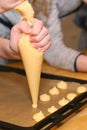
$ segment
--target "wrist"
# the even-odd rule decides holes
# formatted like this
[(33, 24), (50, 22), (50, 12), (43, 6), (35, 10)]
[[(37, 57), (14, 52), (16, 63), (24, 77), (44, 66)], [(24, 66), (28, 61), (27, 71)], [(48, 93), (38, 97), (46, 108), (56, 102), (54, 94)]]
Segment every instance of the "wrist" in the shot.
[(76, 58), (74, 66), (75, 67), (75, 71), (78, 72), (87, 72), (87, 57), (84, 53), (80, 53)]
[(78, 61), (77, 61), (80, 56), (85, 54), (81, 53), (78, 55), (77, 56), (74, 63), (74, 68), (75, 72), (76, 72), (80, 71), (78, 69)]
[(8, 39), (0, 38), (0, 56), (1, 58), (10, 59), (19, 59), (18, 54), (15, 53), (10, 47), (9, 40)]

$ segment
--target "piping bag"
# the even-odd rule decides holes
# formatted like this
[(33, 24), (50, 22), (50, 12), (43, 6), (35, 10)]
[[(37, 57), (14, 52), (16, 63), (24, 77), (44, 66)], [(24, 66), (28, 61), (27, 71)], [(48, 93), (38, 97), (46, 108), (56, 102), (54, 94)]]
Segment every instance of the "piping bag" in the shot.
[[(32, 47), (32, 46), (29, 40), (29, 35), (27, 35), (23, 33), (20, 39), (19, 38), (18, 46), (22, 60), (23, 62), (26, 75), (29, 87), (32, 101), (32, 106), (33, 108), (37, 108), (38, 96), (39, 92), (40, 78), (42, 65), (43, 59), (43, 52), (39, 52), (36, 48)], [(29, 0), (25, 0), (23, 3), (15, 7), (16, 12), (18, 12), (23, 16), (21, 17), (25, 18), (31, 27), (33, 26), (33, 23), (32, 23), (34, 15), (34, 11), (31, 5), (28, 1)]]

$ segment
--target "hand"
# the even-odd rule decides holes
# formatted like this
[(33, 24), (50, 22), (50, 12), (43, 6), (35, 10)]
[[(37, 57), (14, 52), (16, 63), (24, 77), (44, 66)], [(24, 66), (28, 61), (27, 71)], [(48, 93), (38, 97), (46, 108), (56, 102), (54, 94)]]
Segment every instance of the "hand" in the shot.
[(31, 31), (30, 40), (32, 44), (32, 46), (39, 50), (40, 51), (45, 51), (49, 48), (51, 43), (51, 39), (49, 34), (47, 28), (44, 27), (42, 22), (40, 20), (36, 19), (34, 19), (33, 23), (34, 21), (34, 25)]
[(17, 5), (23, 2), (25, 0), (0, 0), (0, 13), (2, 13), (9, 10), (13, 8)]
[(31, 28), (26, 20), (23, 20), (18, 23), (12, 28), (11, 32), (9, 45), (10, 47), (13, 51), (13, 52), (18, 53), (19, 53), (18, 46), (18, 41), (21, 36), (22, 33), (24, 33), (30, 36), (30, 40), (32, 44), (32, 46), (39, 50), (40, 51), (46, 51), (50, 46), (51, 42), (50, 38), (51, 39), (49, 34), (48, 33), (47, 29), (43, 26), (43, 24), (40, 20), (34, 19), (34, 24), (33, 28)]
[(28, 35), (30, 35), (31, 31), (31, 28), (30, 28), (28, 23), (24, 20), (23, 20), (19, 22), (15, 25), (13, 27), (11, 30), (10, 39), (9, 44), (9, 48), (14, 52), (12, 53), (19, 54), (18, 44), (19, 40), (22, 35), (22, 33), (24, 33)]

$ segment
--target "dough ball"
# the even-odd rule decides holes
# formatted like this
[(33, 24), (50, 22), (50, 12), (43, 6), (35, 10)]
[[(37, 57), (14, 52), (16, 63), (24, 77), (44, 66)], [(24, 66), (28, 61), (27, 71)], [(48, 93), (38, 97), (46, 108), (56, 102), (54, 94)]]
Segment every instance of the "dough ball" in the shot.
[(59, 94), (59, 90), (55, 87), (57, 86), (55, 86), (49, 90), (49, 93), (52, 95), (58, 95)]
[(67, 99), (71, 101), (72, 100), (77, 96), (75, 93), (70, 93), (68, 94), (67, 95)]
[(55, 106), (52, 106), (46, 110), (50, 113), (51, 113), (55, 112), (57, 109)]
[(50, 101), (50, 99), (51, 99), (49, 95), (45, 93), (45, 94), (40, 95), (40, 99), (41, 101), (45, 101), (46, 103), (46, 101)]
[(77, 90), (78, 93), (83, 93), (87, 91), (87, 88), (86, 87), (81, 85), (81, 86), (78, 87)]
[(42, 111), (39, 112), (33, 115), (33, 119), (37, 122), (38, 122), (43, 119), (45, 118), (45, 117)]
[(67, 99), (63, 98), (60, 100), (59, 100), (58, 104), (61, 106), (63, 106), (69, 103), (69, 101)]
[(61, 81), (57, 83), (57, 87), (61, 89), (67, 89), (67, 83), (65, 81)]

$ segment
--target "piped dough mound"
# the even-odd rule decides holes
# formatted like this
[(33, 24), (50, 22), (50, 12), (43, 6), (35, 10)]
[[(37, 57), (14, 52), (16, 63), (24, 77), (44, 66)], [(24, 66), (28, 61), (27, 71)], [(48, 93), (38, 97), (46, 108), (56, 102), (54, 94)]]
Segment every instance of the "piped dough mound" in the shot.
[(78, 87), (77, 90), (78, 93), (83, 93), (87, 91), (87, 88), (86, 87), (81, 85), (81, 86)]
[(58, 95), (59, 94), (59, 90), (55, 87), (57, 86), (55, 86), (49, 90), (49, 93), (52, 95)]
[(63, 106), (69, 103), (69, 101), (67, 99), (63, 98), (62, 99), (58, 101), (58, 104), (61, 106)]
[(33, 117), (34, 121), (38, 122), (43, 119), (45, 118), (45, 117), (42, 111), (39, 112), (33, 115)]
[(72, 100), (77, 96), (75, 93), (70, 93), (68, 94), (67, 95), (67, 99), (71, 101)]
[(60, 89), (67, 89), (67, 83), (65, 81), (61, 81), (57, 83), (57, 87)]
[(46, 110), (50, 113), (51, 113), (55, 112), (57, 109), (55, 106), (52, 106)]
[(40, 95), (40, 100), (44, 102), (49, 101), (51, 100), (49, 99), (51, 99), (49, 95), (45, 93), (45, 94)]

